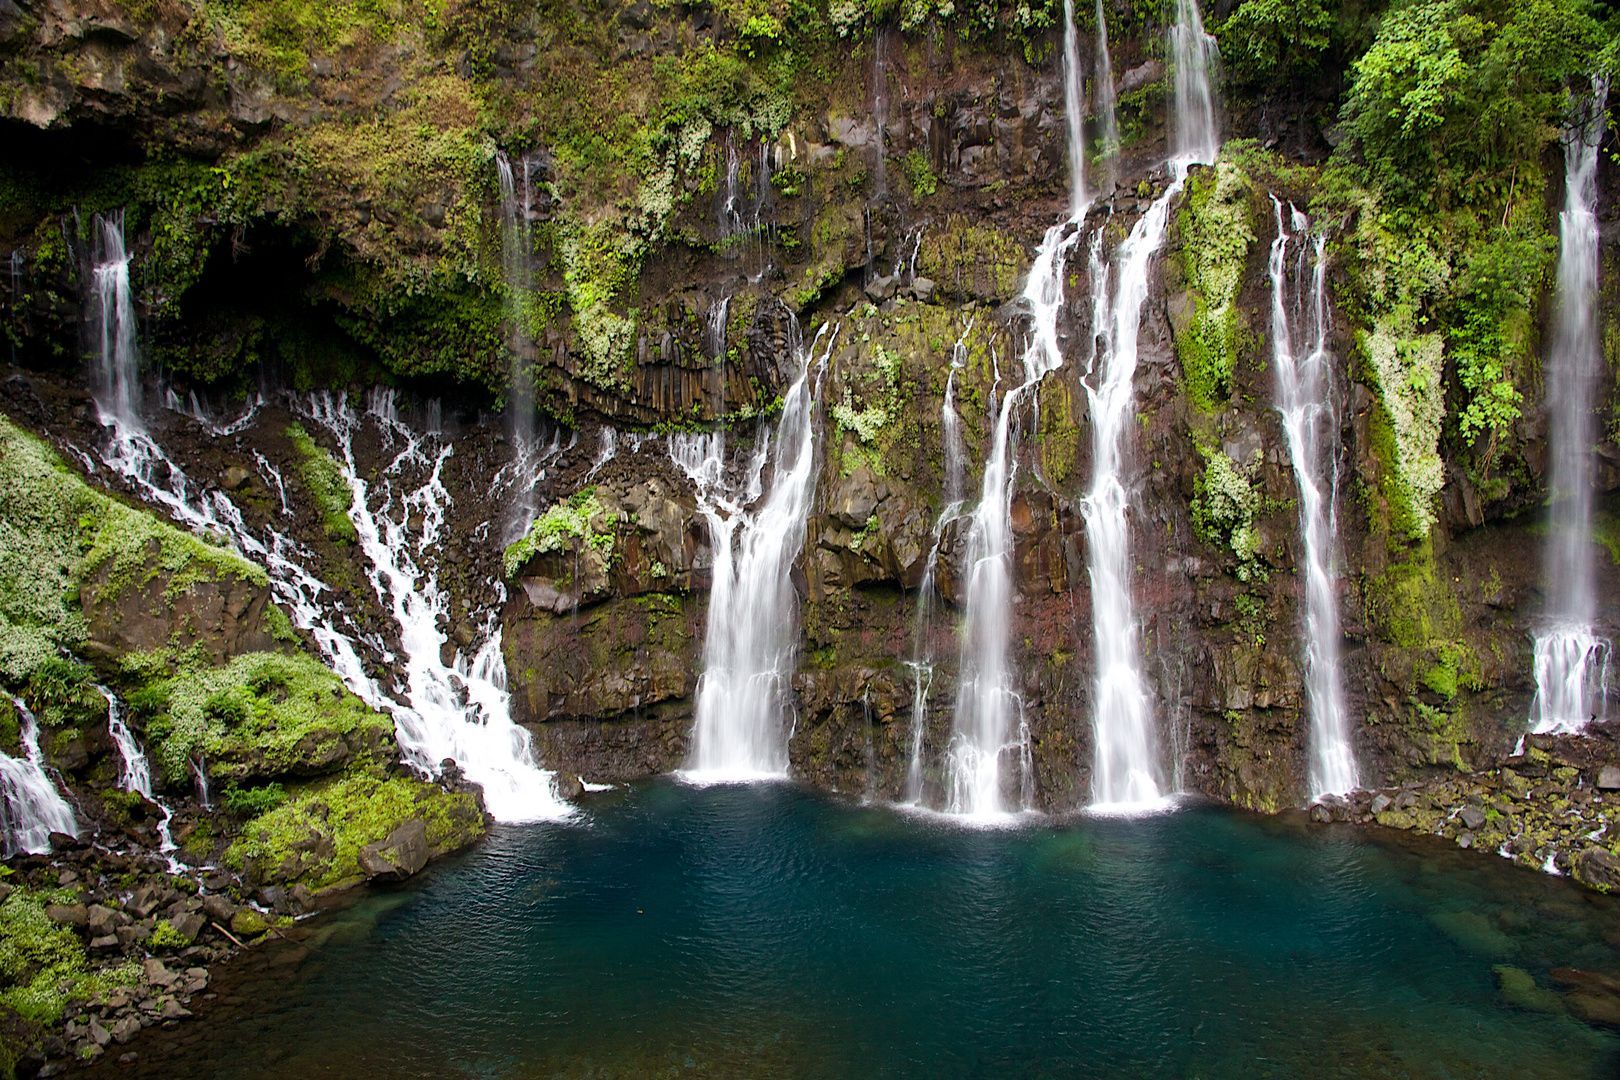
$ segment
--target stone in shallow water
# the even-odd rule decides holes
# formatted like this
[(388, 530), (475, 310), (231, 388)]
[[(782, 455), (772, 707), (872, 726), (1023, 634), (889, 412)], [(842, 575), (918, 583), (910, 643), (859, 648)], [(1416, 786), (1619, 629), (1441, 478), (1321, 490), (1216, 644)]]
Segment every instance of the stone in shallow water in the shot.
[(1573, 875), (1577, 881), (1604, 892), (1620, 887), (1620, 860), (1604, 848), (1593, 846), (1579, 853), (1573, 860)]
[(1620, 1028), (1620, 979), (1602, 973), (1573, 968), (1555, 968), (1550, 973), (1554, 982), (1560, 986), (1569, 988), (1562, 1001), (1572, 1014), (1589, 1023), (1600, 1026)]
[(1501, 993), (1505, 1001), (1516, 1007), (1536, 1012), (1555, 1013), (1561, 1012), (1563, 1008), (1559, 995), (1551, 991), (1538, 987), (1530, 974), (1521, 968), (1500, 964), (1493, 966)]

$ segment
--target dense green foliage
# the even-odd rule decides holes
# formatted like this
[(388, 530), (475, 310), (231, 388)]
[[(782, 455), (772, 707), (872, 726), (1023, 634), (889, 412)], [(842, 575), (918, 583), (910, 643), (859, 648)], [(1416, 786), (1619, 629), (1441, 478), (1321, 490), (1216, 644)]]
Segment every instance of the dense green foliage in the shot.
[(1342, 299), (1366, 329), (1362, 342), (1369, 382), (1382, 392), (1379, 422), (1390, 471), (1383, 481), (1395, 536), (1422, 536), (1434, 519), (1434, 500), (1443, 482), (1441, 454), (1450, 445), (1485, 499), (1508, 497), (1516, 464), (1501, 461), (1502, 449), (1535, 374), (1534, 318), (1556, 250), (1543, 163), (1571, 114), (1590, 97), (1588, 76), (1615, 63), (1614, 20), (1606, 30), (1583, 0), (1511, 0), (1482, 6), (1450, 0), (1418, 0), (1387, 11), (1370, 48), (1354, 62), (1342, 127), (1349, 137), (1336, 156), (1319, 203), (1332, 212), (1354, 214), (1357, 226), (1340, 251), (1352, 256), (1353, 287)]
[(0, 679), (21, 683), (42, 666), (55, 661), (61, 649), (77, 647), (89, 632), (79, 602), (80, 587), (95, 578), (103, 592), (113, 593), (165, 576), (167, 595), (172, 598), (194, 582), (234, 576), (262, 586), (268, 581), (265, 570), (90, 488), (47, 447), (0, 416)]
[(132, 708), (145, 718), (150, 756), (170, 783), (187, 783), (195, 760), (213, 779), (237, 781), (317, 774), (345, 764), (385, 766), (391, 754), (392, 720), (355, 697), (332, 671), (304, 654), (250, 653), (235, 657), (224, 667), (183, 670), (169, 678), (153, 680), (129, 697)]

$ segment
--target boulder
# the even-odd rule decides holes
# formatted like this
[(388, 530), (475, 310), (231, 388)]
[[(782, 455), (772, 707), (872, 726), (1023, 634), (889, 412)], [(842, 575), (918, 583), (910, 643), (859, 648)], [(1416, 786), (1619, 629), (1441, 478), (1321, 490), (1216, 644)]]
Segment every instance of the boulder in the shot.
[(1604, 848), (1592, 846), (1577, 854), (1573, 862), (1573, 875), (1577, 881), (1597, 890), (1606, 892), (1620, 888), (1620, 859)]
[(1620, 979), (1601, 973), (1572, 968), (1556, 968), (1549, 973), (1555, 984), (1567, 989), (1562, 1003), (1573, 1015), (1593, 1025), (1620, 1029)]
[(195, 939), (207, 923), (207, 919), (202, 914), (195, 912), (188, 912), (176, 918), (170, 918), (170, 927), (189, 943)]
[(399, 826), (382, 841), (367, 845), (359, 851), (359, 863), (369, 879), (402, 880), (413, 875), (426, 866), (430, 855), (425, 822), (420, 819), (412, 819)]
[(1487, 815), (1481, 808), (1470, 805), (1463, 807), (1458, 816), (1464, 825), (1470, 830), (1476, 830), (1482, 827), (1487, 819)]
[(1377, 815), (1389, 809), (1393, 801), (1388, 795), (1382, 794), (1378, 794), (1372, 801), (1370, 809), (1372, 814)]
[(233, 934), (240, 938), (256, 937), (268, 931), (269, 925), (263, 915), (251, 908), (244, 907), (237, 910), (231, 919), (230, 928)]
[(59, 904), (47, 905), (46, 912), (49, 918), (60, 924), (77, 928), (85, 928), (88, 924), (88, 910), (84, 904), (63, 905)]
[(1620, 767), (1612, 765), (1606, 765), (1600, 770), (1597, 778), (1596, 785), (1599, 789), (1608, 791), (1620, 790)]

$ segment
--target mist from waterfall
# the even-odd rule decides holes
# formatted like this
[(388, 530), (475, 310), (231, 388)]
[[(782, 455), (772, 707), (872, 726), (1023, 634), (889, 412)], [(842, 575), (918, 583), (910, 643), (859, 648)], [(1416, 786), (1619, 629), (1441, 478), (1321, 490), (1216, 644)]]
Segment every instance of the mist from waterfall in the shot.
[[(1271, 330), (1277, 383), (1277, 407), (1282, 418), (1300, 498), (1300, 525), (1305, 547), (1306, 650), (1305, 667), (1311, 726), (1308, 780), (1311, 800), (1350, 793), (1360, 785), (1352, 746), (1339, 659), (1339, 628), (1334, 560), (1337, 416), (1330, 400), (1331, 382), (1327, 338), (1325, 234), (1310, 235), (1308, 217), (1292, 206), (1286, 222), (1282, 202), (1272, 196), (1277, 235), (1270, 248), (1269, 270), (1272, 292)], [(1302, 357), (1295, 340), (1311, 343)], [(1295, 245), (1295, 261), (1289, 264), (1289, 243)]]
[(1093, 482), (1082, 504), (1087, 530), (1095, 642), (1093, 810), (1128, 813), (1160, 806), (1164, 794), (1159, 742), (1153, 708), (1142, 671), (1141, 638), (1132, 596), (1127, 443), (1135, 422), (1134, 380), (1137, 372), (1141, 315), (1148, 292), (1150, 267), (1166, 236), (1170, 206), (1181, 192), (1190, 165), (1213, 163), (1218, 147), (1210, 73), (1219, 68), (1215, 40), (1205, 32), (1194, 0), (1177, 0), (1177, 22), (1169, 34), (1175, 93), (1175, 156), (1169, 163), (1171, 183), (1136, 223), (1116, 253), (1111, 267), (1103, 265), (1099, 242), (1094, 243), (1092, 261), (1093, 317), (1097, 346), (1086, 381), (1093, 439)]
[[(726, 482), (725, 431), (670, 436), (670, 457), (695, 484), (699, 508), (709, 527), (713, 564), (702, 673), (697, 690), (692, 745), (683, 776), (696, 783), (725, 783), (777, 778), (787, 775), (792, 708), (791, 687), (798, 632), (797, 601), (790, 575), (804, 545), (806, 524), (814, 494), (816, 467), (814, 424), (819, 376), (838, 334), (823, 325), (810, 349), (804, 347), (794, 320), (789, 339), (798, 361), (798, 375), (786, 394), (773, 441), (762, 424), (741, 487)], [(818, 364), (811, 361), (823, 336), (828, 339)], [(766, 463), (773, 465), (768, 495), (763, 488)]]
[(1566, 201), (1561, 213), (1556, 312), (1546, 378), (1551, 446), (1551, 523), (1546, 551), (1548, 590), (1544, 625), (1535, 637), (1534, 662), (1537, 689), (1529, 722), (1536, 733), (1577, 731), (1605, 710), (1610, 642), (1595, 631), (1596, 597), (1591, 527), (1593, 488), (1592, 446), (1597, 442), (1593, 407), (1604, 366), (1597, 317), (1600, 235), (1596, 216), (1598, 148), (1606, 129), (1607, 77), (1595, 77), (1590, 99), (1574, 103), (1575, 114), (1565, 135)]

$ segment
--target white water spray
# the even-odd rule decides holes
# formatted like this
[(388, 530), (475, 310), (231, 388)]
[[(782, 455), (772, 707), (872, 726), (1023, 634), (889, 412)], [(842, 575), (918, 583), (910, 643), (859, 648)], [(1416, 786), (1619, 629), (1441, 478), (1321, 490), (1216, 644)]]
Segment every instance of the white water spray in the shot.
[(1596, 441), (1593, 408), (1603, 366), (1597, 317), (1599, 230), (1595, 212), (1598, 148), (1606, 129), (1607, 78), (1594, 78), (1592, 97), (1580, 107), (1565, 137), (1566, 205), (1560, 216), (1560, 253), (1557, 276), (1557, 311), (1547, 375), (1552, 451), (1552, 523), (1546, 553), (1549, 585), (1545, 628), (1535, 636), (1534, 657), (1537, 692), (1530, 711), (1533, 732), (1575, 732), (1605, 710), (1610, 643), (1595, 632), (1596, 606), (1591, 528), (1593, 477), (1591, 448)]
[(20, 699), (13, 697), (11, 702), (19, 717), (19, 737), (24, 756), (19, 759), (0, 752), (0, 843), (7, 858), (20, 853), (45, 853), (50, 850), (49, 835), (54, 832), (75, 835), (78, 827), (73, 812), (48, 777), (39, 743), (39, 728), (36, 718)]
[[(1271, 329), (1277, 380), (1277, 408), (1281, 414), (1300, 497), (1300, 524), (1305, 546), (1306, 670), (1311, 722), (1309, 781), (1311, 800), (1350, 793), (1360, 785), (1351, 743), (1338, 650), (1339, 629), (1333, 560), (1335, 473), (1330, 464), (1338, 420), (1330, 402), (1331, 375), (1327, 350), (1328, 314), (1325, 297), (1325, 235), (1310, 236), (1308, 217), (1294, 208), (1285, 224), (1282, 203), (1272, 197), (1277, 235), (1270, 249), (1269, 270), (1272, 289)], [(1288, 248), (1295, 240), (1298, 254), (1290, 291)], [(1309, 301), (1303, 296), (1306, 251), (1311, 253)], [(1312, 343), (1304, 356), (1297, 356), (1294, 327), (1300, 330), (1299, 338)]]
[[(394, 689), (409, 704), (386, 702), (395, 719), (398, 741), (407, 761), (425, 774), (436, 773), (442, 761), (453, 758), (470, 781), (482, 785), (488, 810), (500, 821), (515, 822), (557, 819), (572, 812), (555, 794), (551, 774), (538, 766), (532, 756), (529, 732), (512, 721), (498, 628), (470, 663), (458, 653), (450, 667), (442, 663), (441, 650), (447, 640), (437, 628), (449, 605), (424, 560), (438, 549), (450, 498), (440, 476), (454, 449), (451, 443), (415, 432), (398, 418), (392, 390), (371, 393), (365, 418), (376, 425), (386, 447), (400, 449), (373, 483), (360, 479), (352, 441), (363, 421), (342, 398), (323, 393), (309, 399), (309, 418), (329, 429), (339, 445), (339, 466), (355, 497), (350, 511), (376, 596), (397, 623), (406, 671), (405, 684)], [(404, 481), (407, 466), (426, 478), (413, 490)], [(413, 516), (420, 518), (419, 531), (407, 527)]]
[[(693, 740), (685, 775), (698, 783), (749, 781), (786, 776), (792, 706), (790, 688), (797, 631), (797, 602), (789, 574), (803, 547), (806, 522), (814, 492), (815, 460), (813, 421), (817, 394), (812, 386), (812, 348), (803, 349), (794, 323), (791, 338), (800, 366), (797, 378), (786, 394), (774, 442), (774, 471), (768, 496), (755, 512), (747, 510), (762, 494), (762, 474), (771, 447), (762, 427), (742, 491), (729, 490), (724, 479), (724, 432), (670, 437), (670, 455), (696, 486), (699, 508), (709, 527), (714, 560), (704, 650), (704, 671), (698, 686)], [(828, 338), (818, 369), (824, 366), (838, 333), (823, 327), (816, 339)]]
[(173, 814), (171, 809), (154, 795), (149, 760), (125, 722), (121, 703), (110, 689), (99, 684), (95, 687), (105, 699), (108, 707), (108, 731), (120, 756), (120, 787), (125, 791), (138, 793), (160, 810), (161, 816), (157, 829), (160, 839), (160, 851), (166, 853), (177, 850), (169, 829)]

